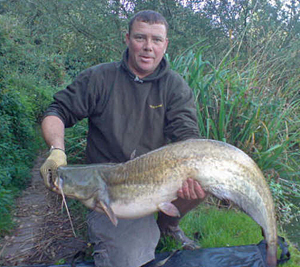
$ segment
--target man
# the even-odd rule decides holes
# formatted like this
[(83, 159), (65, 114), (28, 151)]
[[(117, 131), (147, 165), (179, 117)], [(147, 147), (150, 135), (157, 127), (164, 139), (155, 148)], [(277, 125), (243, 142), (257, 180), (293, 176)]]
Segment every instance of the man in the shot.
[[(50, 155), (41, 168), (41, 172), (47, 187), (57, 191), (48, 177), (53, 177), (58, 166), (67, 164), (64, 149), (64, 128), (73, 126), (78, 120), (88, 117), (89, 123), (89, 128), (86, 151), (87, 163), (123, 162), (169, 143), (192, 138), (199, 138), (196, 114), (192, 91), (178, 74), (170, 70), (167, 62), (164, 57), (168, 44), (167, 32), (168, 24), (162, 15), (153, 11), (141, 11), (134, 16), (129, 24), (129, 31), (126, 35), (127, 48), (120, 62), (106, 63), (92, 67), (82, 72), (70, 86), (54, 95), (54, 102), (49, 106), (42, 123), (43, 136), (47, 144), (52, 147)], [(92, 211), (87, 218), (90, 241), (94, 244), (94, 258), (96, 266), (115, 267), (121, 266), (138, 267), (154, 259), (154, 252), (160, 236), (159, 229), (165, 234), (171, 235), (182, 243), (186, 248), (195, 248), (195, 243), (186, 237), (178, 225), (180, 218), (172, 218), (163, 214), (159, 214), (157, 224), (153, 215), (135, 220), (124, 220), (120, 219), (117, 227), (113, 226), (109, 219), (103, 214)], [(188, 179), (178, 193), (178, 199), (174, 201), (182, 216), (197, 205), (205, 197), (205, 193), (196, 181)]]

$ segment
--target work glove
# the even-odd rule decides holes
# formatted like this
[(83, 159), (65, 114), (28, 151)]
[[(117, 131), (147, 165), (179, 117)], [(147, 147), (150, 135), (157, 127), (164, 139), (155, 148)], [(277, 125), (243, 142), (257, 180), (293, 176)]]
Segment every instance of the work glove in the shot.
[(56, 192), (58, 191), (58, 189), (55, 185), (54, 183), (57, 177), (57, 170), (59, 166), (62, 166), (67, 165), (67, 157), (65, 153), (62, 149), (54, 148), (53, 147), (50, 151), (50, 155), (49, 156), (41, 167), (40, 172), (44, 180), (46, 187)]

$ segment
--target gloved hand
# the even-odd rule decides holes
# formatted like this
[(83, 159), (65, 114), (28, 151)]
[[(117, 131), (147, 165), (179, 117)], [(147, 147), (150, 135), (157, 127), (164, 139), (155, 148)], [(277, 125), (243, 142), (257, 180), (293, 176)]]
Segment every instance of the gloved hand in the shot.
[(59, 166), (62, 166), (67, 165), (67, 157), (65, 153), (62, 149), (55, 148), (50, 150), (50, 154), (49, 156), (41, 167), (40, 172), (44, 180), (46, 187), (56, 192), (58, 192), (58, 188), (54, 185), (54, 182), (57, 177), (57, 170)]

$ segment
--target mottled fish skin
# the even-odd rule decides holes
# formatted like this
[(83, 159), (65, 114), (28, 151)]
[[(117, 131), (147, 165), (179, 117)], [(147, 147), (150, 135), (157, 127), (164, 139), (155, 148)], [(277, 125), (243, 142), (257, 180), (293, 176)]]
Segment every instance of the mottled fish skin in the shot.
[(267, 245), (267, 262), (270, 267), (276, 266), (277, 258), (277, 229), (274, 206), (269, 187), (261, 171), (252, 159), (242, 151), (235, 147), (226, 143), (218, 141), (201, 139), (192, 139), (174, 143), (150, 152), (127, 162), (113, 165), (101, 164), (96, 164), (89, 166), (72, 166), (60, 167), (58, 171), (59, 176), (63, 181), (63, 190), (66, 196), (76, 198), (84, 202), (91, 209), (96, 202), (103, 201), (109, 205), (116, 216), (120, 218), (136, 218), (148, 215), (159, 210), (159, 204), (172, 201), (177, 198), (177, 192), (186, 178), (192, 178), (198, 181), (204, 190), (220, 199), (227, 199), (232, 201), (256, 221), (263, 229)]

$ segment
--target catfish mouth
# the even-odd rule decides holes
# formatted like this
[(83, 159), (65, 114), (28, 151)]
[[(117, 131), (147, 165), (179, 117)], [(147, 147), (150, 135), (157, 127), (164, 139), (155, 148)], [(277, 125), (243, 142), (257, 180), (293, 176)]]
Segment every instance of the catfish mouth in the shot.
[(70, 198), (78, 199), (78, 200), (82, 201), (86, 201), (92, 198), (96, 192), (100, 190), (101, 189), (97, 187), (90, 191), (92, 192), (87, 195), (88, 196), (81, 197), (77, 196), (80, 194), (75, 194), (75, 191), (74, 193), (66, 192), (65, 191), (63, 187), (64, 187), (64, 182), (63, 178), (59, 177), (58, 176), (54, 182), (55, 187), (58, 188), (59, 192), (60, 192)]
[(53, 183), (54, 186), (60, 190), (63, 188), (63, 179), (59, 176), (58, 175)]

